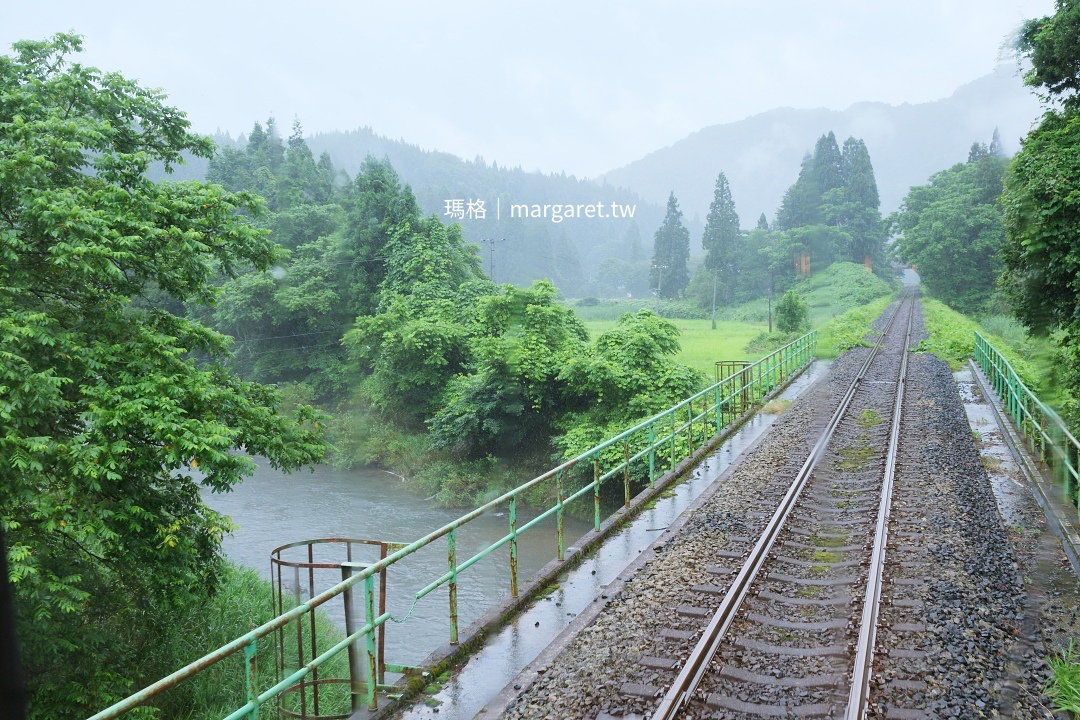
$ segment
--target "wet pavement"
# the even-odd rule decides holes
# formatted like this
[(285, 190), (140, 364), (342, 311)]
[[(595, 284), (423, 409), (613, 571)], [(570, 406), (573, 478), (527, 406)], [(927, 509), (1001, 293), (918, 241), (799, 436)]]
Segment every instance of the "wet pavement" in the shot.
[[(1058, 485), (1046, 478), (1039, 464), (1023, 448), (1012, 427), (998, 422), (1004, 415), (996, 398), (985, 396), (975, 377), (977, 370), (965, 369), (954, 374), (997, 504), (999, 513), (1015, 555), (1024, 584), (1023, 610), (1016, 623), (1017, 640), (1009, 654), (1009, 667), (1012, 678), (1003, 691), (1002, 718), (1025, 717), (1034, 709), (1042, 710), (1038, 717), (1054, 717), (1051, 701), (1045, 697), (1035, 697), (1051, 675), (1045, 659), (1070, 646), (1080, 635), (1080, 587), (1075, 549), (1078, 544), (1077, 512)], [(1009, 434), (1017, 453), (1005, 441)], [(992, 393), (983, 377), (987, 396)], [(997, 414), (991, 402), (998, 404)]]

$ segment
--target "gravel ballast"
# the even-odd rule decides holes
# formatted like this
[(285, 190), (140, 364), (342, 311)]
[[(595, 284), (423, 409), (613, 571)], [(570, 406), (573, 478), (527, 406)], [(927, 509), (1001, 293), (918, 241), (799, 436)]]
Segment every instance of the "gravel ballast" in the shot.
[[(1045, 520), (1033, 502), (1016, 510), (1008, 527), (1003, 523), (949, 366), (931, 355), (914, 355), (910, 360), (898, 483), (888, 546), (895, 565), (886, 566), (887, 605), (882, 612), (871, 698), (873, 717), (958, 717), (1053, 718), (1041, 689), (1048, 673), (1043, 659), (1052, 647), (1062, 647), (1077, 628), (1075, 576), (1068, 582), (1068, 565), (1043, 538)], [(712, 569), (725, 552), (741, 551), (746, 544), (734, 538), (754, 537), (788, 481), (791, 466), (801, 464), (868, 350), (859, 347), (838, 359), (829, 374), (792, 404), (752, 452), (722, 477), (715, 493), (696, 508), (677, 534), (666, 534), (642, 556), (637, 572), (602, 597), (595, 619), (565, 643), (561, 653), (526, 672), (503, 718), (583, 718), (648, 716), (657, 703), (649, 689), (668, 685), (674, 675), (653, 660), (686, 657), (693, 641), (671, 636), (696, 632), (704, 622), (684, 612), (695, 586), (718, 583)], [(1060, 573), (1049, 588), (1034, 587), (1031, 576), (1050, 570)], [(627, 683), (640, 688), (638, 696), (624, 692)], [(700, 705), (696, 711), (703, 718), (712, 712)]]

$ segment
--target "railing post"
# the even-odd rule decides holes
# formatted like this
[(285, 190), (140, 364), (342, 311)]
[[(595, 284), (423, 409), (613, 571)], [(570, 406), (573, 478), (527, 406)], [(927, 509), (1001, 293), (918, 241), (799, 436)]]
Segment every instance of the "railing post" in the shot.
[(599, 455), (598, 455), (593, 458), (594, 479), (593, 483), (594, 489), (594, 531), (600, 532), (601, 520), (600, 483)]
[(629, 443), (627, 438), (624, 442), (624, 485), (625, 507), (629, 509), (631, 500), (630, 477)]
[[(359, 709), (357, 700), (360, 687), (363, 683), (360, 670), (360, 662), (359, 651), (354, 640), (348, 647), (348, 657), (351, 688), (350, 687), (351, 707), (353, 712)], [(353, 596), (353, 586), (349, 585), (343, 592), (343, 601), (345, 613), (345, 628), (346, 636), (352, 635), (355, 631)], [(342, 581), (348, 580), (352, 575), (353, 569), (352, 564), (346, 563), (341, 565), (341, 575)]]
[[(296, 620), (297, 668), (305, 666), (303, 635), (303, 618), (299, 616)], [(293, 567), (294, 573), (294, 602), (297, 606), (301, 604), (301, 595), (300, 572), (299, 564)], [(307, 697), (306, 690), (307, 684), (302, 678), (299, 684), (300, 688), (300, 696), (301, 714), (306, 716), (306, 705)]]
[(254, 639), (244, 647), (245, 665), (245, 682), (247, 701), (254, 704), (254, 708), (248, 716), (254, 720), (258, 720), (259, 712), (258, 683), (257, 685), (257, 663), (256, 659), (257, 647), (257, 640)]
[(655, 426), (653, 422), (650, 422), (648, 430), (649, 454), (649, 482), (650, 488), (654, 487), (655, 475), (656, 446), (655, 445)]
[(687, 426), (688, 436), (688, 451), (687, 456), (691, 455), (694, 450), (693, 421), (693, 414), (692, 399), (687, 399), (688, 421)]
[(675, 426), (676, 422), (675, 417), (675, 408), (672, 408), (669, 414), (672, 419), (672, 470), (671, 472), (675, 473)]
[(369, 631), (365, 636), (368, 675), (367, 692), (367, 705), (370, 710), (377, 710), (377, 657), (375, 643), (375, 622), (376, 618), (374, 597), (375, 593), (374, 584), (374, 575), (370, 575), (365, 578), (365, 622), (369, 627)]
[(458, 644), (458, 608), (457, 575), (456, 528), (449, 530), (447, 535), (448, 545), (448, 561), (450, 577), (448, 585), (449, 593), (450, 635), (450, 644), (454, 645)]
[(557, 506), (557, 513), (558, 560), (562, 562), (565, 558), (563, 495), (562, 479), (563, 481), (563, 471), (559, 470), (556, 474)]
[(510, 563), (511, 585), (511, 597), (518, 598), (518, 558), (517, 535), (516, 496), (511, 496), (509, 503), (510, 543)]
[(716, 422), (716, 434), (720, 433), (722, 429), (721, 408), (721, 395), (720, 386), (718, 383), (715, 389), (715, 400)]
[[(311, 676), (313, 707), (314, 715), (318, 716), (320, 712), (319, 706), (320, 684), (318, 680), (318, 667), (312, 669)], [(309, 586), (308, 591), (308, 597), (314, 597), (314, 548), (313, 544), (308, 544), (307, 549)], [(312, 659), (318, 656), (315, 616), (315, 612), (308, 614), (309, 621), (310, 645), (310, 651)]]

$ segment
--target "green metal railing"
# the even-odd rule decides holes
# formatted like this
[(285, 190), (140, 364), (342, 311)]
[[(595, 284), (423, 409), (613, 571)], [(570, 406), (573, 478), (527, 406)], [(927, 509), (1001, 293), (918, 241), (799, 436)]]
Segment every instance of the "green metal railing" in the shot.
[[(566, 556), (563, 520), (568, 504), (592, 497), (594, 530), (601, 529), (601, 488), (607, 481), (621, 480), (624, 505), (629, 508), (634, 484), (652, 486), (659, 477), (709, 443), (710, 439), (816, 357), (816, 330), (753, 363), (661, 413), (642, 422), (407, 545), (394, 545), (395, 551), (370, 564), (342, 563), (342, 581), (167, 677), (93, 716), (90, 720), (106, 720), (120, 716), (166, 690), (242, 650), (245, 658), (246, 702), (226, 719), (258, 718), (260, 706), (287, 693), (334, 656), (347, 649), (366, 671), (368, 682), (353, 682), (353, 706), (361, 693), (365, 707), (377, 709), (377, 668), (392, 668), (378, 654), (374, 633), (392, 617), (376, 601), (376, 579), (395, 563), (440, 539), (446, 537), (448, 571), (415, 593), (414, 603), (445, 584), (449, 592), (449, 641), (458, 643), (457, 581), (460, 574), (504, 546), (510, 546), (510, 595), (517, 598), (519, 587), (517, 560), (519, 537), (552, 515), (556, 516), (558, 540), (557, 556), (560, 561)], [(360, 628), (348, 627), (344, 638), (291, 672), (280, 672), (272, 686), (259, 693), (256, 670), (256, 642), (310, 613), (329, 600), (358, 586), (363, 596), (364, 621)], [(508, 506), (509, 526), (505, 536), (461, 562), (458, 556), (457, 531), (485, 513)], [(555, 496), (553, 506), (521, 525), (517, 511), (521, 495), (541, 485)], [(298, 630), (298, 644), (303, 642), (303, 632)], [(359, 640), (362, 646), (357, 654), (355, 646)]]
[(1080, 478), (1078, 472), (1080, 453), (1080, 444), (1067, 428), (1063, 420), (1026, 386), (1008, 362), (982, 335), (975, 332), (975, 361), (986, 375), (1029, 450), (1049, 467), (1055, 479), (1063, 485), (1069, 498), (1075, 505)]

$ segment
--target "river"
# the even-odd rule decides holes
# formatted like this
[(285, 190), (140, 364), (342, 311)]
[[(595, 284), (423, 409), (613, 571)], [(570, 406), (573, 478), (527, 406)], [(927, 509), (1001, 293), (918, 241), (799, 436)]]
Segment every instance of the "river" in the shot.
[[(256, 473), (228, 493), (204, 493), (204, 500), (214, 509), (230, 516), (239, 528), (222, 542), (225, 553), (233, 561), (259, 570), (269, 580), (272, 549), (293, 542), (330, 537), (364, 539), (409, 543), (461, 516), (463, 510), (439, 508), (410, 491), (399, 478), (385, 471), (368, 469), (342, 470), (327, 465), (286, 474), (272, 468), (264, 458), (256, 458)], [(416, 664), (440, 644), (449, 641), (448, 597), (445, 587), (419, 600), (407, 623), (388, 623), (386, 653), (389, 663)], [(459, 625), (463, 629), (509, 591), (509, 549), (504, 548), (465, 571), (458, 581)], [(447, 571), (446, 541), (441, 539), (394, 565), (388, 572), (387, 610), (400, 620), (408, 614), (416, 591)], [(519, 571), (522, 582), (554, 557), (558, 544), (554, 518), (530, 530), (519, 542)], [(459, 563), (509, 533), (506, 511), (485, 514), (458, 532)], [(564, 527), (567, 547), (592, 528), (591, 522), (566, 516)], [(316, 575), (316, 593), (341, 580), (335, 571), (324, 570)], [(343, 626), (343, 606), (336, 600), (323, 607)], [(345, 556), (330, 557), (330, 551), (320, 548), (314, 559), (343, 560)], [(519, 525), (535, 515), (519, 511)], [(377, 556), (357, 554), (356, 559), (364, 561)], [(362, 616), (362, 604), (357, 601), (357, 610)], [(300, 552), (291, 559), (304, 559)]]

